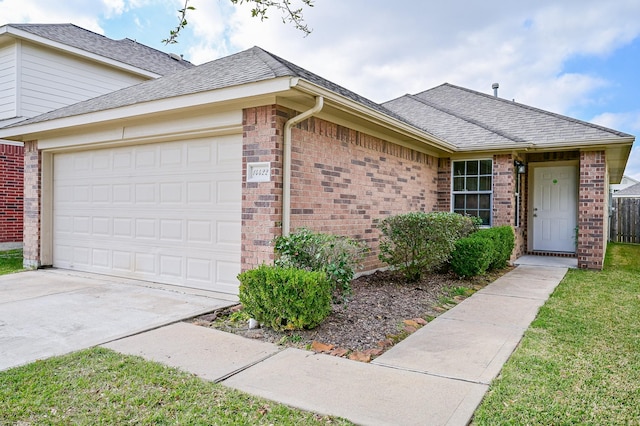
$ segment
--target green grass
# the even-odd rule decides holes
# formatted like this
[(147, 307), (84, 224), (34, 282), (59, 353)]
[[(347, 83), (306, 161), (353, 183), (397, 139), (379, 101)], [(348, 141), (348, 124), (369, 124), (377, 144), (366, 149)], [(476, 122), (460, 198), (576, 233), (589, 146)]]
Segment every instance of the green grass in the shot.
[(95, 348), (38, 362), (24, 366), (0, 372), (0, 424), (92, 425), (96, 424), (213, 425), (289, 425), (352, 424), (342, 420), (305, 412), (245, 394), (198, 378), (190, 374), (136, 357), (122, 355), (104, 348)]
[(501, 374), (492, 384), (487, 395), (476, 412), (473, 423), (477, 425), (516, 424), (540, 425), (579, 424), (605, 425), (612, 424), (640, 424), (640, 245), (610, 244), (603, 272), (571, 270), (552, 295), (526, 333), (521, 344), (507, 363)]
[(0, 275), (8, 274), (19, 271), (23, 269), (23, 259), (22, 250), (11, 250), (7, 251), (0, 251)]

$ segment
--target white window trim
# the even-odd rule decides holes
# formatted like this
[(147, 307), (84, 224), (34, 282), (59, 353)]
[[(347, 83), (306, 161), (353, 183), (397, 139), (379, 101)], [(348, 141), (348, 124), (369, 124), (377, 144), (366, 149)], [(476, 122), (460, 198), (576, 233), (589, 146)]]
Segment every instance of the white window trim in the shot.
[[(493, 225), (493, 196), (495, 180), (494, 167), (494, 161), (492, 157), (485, 157), (481, 158), (467, 158), (454, 160), (454, 159), (451, 160), (450, 181), (450, 212), (454, 212), (454, 194), (490, 194), (490, 205), (489, 210), (490, 214), (489, 219), (489, 225), (481, 225), (480, 228), (491, 228)], [(454, 163), (459, 162), (478, 161), (482, 161), (485, 160), (490, 160), (492, 165), (491, 168), (492, 171), (491, 176), (491, 191), (454, 191)]]

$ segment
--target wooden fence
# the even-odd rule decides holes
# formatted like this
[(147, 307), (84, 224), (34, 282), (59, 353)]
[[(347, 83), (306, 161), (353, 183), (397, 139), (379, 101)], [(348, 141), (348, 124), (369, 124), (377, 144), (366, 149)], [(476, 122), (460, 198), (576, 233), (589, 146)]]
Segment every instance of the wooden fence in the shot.
[(614, 198), (612, 201), (612, 212), (610, 228), (610, 240), (614, 242), (635, 243), (640, 245), (640, 198)]

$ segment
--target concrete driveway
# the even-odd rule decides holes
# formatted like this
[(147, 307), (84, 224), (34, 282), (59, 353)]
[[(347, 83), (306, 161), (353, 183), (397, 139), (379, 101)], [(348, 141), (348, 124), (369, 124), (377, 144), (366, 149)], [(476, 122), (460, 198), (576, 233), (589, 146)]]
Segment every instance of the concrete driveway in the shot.
[(230, 296), (150, 283), (91, 274), (51, 269), (47, 269), (0, 276), (0, 371), (53, 356), (67, 353), (101, 344), (149, 330), (223, 307), (236, 301)]

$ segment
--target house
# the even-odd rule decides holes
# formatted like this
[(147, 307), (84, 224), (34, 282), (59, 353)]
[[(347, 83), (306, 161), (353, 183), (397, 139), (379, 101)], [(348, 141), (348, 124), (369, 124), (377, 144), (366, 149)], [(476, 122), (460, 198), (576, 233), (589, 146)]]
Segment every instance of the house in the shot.
[[(127, 39), (113, 40), (71, 24), (9, 24), (0, 27), (0, 128), (31, 117), (145, 81), (192, 67), (191, 63)], [(23, 236), (22, 221), (23, 151), (22, 144), (0, 139), (0, 172), (3, 177), (0, 187), (0, 246), (20, 245)]]
[(610, 190), (612, 195), (619, 191), (640, 183), (639, 181), (630, 177), (625, 175), (626, 176), (623, 176), (619, 184), (611, 184), (610, 186)]
[(25, 266), (36, 267), (47, 265), (237, 294), (237, 273), (273, 259), (272, 239), (300, 227), (353, 237), (367, 243), (372, 250), (365, 262), (365, 270), (379, 269), (377, 222), (387, 216), (410, 211), (452, 211), (480, 216), (486, 226), (511, 225), (518, 236), (514, 258), (525, 253), (574, 256), (582, 268), (601, 269), (607, 240), (608, 185), (621, 179), (634, 137), (620, 132), (448, 84), (414, 95), (407, 95), (380, 105), (261, 49), (257, 47), (192, 68), (46, 113), (0, 130), (0, 137), (25, 143)]
[(640, 182), (635, 184), (634, 184), (623, 189), (617, 191), (612, 194), (613, 198), (636, 198), (640, 199)]

